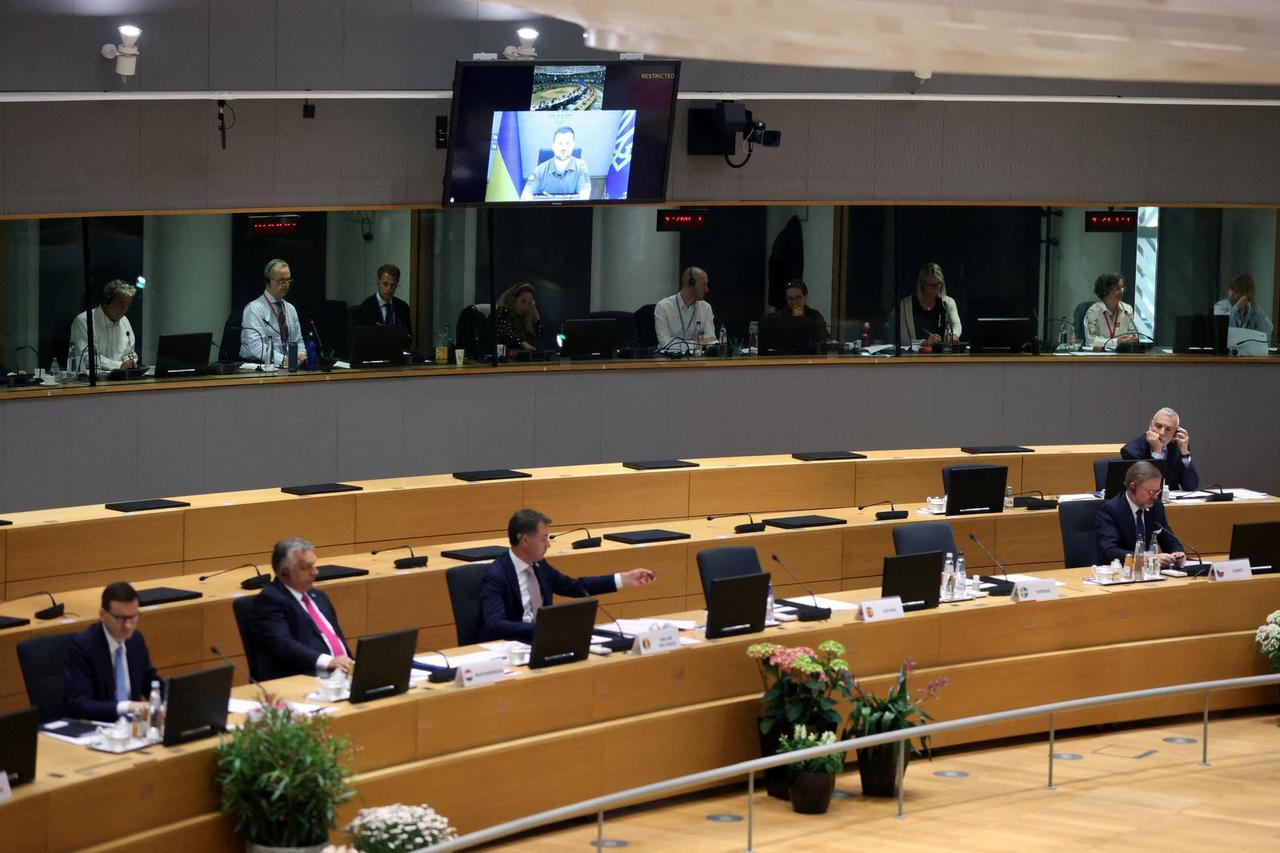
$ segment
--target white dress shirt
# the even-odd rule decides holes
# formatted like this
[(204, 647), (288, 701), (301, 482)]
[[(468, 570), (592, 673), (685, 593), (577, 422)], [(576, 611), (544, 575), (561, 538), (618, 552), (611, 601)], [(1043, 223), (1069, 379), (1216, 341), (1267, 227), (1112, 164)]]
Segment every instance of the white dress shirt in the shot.
[[(124, 668), (124, 678), (127, 692), (132, 696), (132, 688), (128, 665), (127, 647), (117, 641), (103, 625), (102, 629), (107, 641), (112, 671), (111, 681), (114, 691), (115, 681), (115, 657), (118, 649), (123, 649), (122, 659)], [(128, 713), (131, 702), (126, 699), (117, 702), (116, 711), (118, 717)]]
[[(328, 654), (319, 654), (316, 660), (315, 667), (317, 675), (326, 674), (330, 671), (334, 655)], [(322, 623), (337, 637), (338, 633), (328, 621), (323, 612), (315, 605), (313, 600), (312, 604)], [(287, 589), (306, 613), (307, 609), (303, 599), (303, 595), (286, 584), (281, 584)], [(311, 618), (308, 611), (308, 618)]]
[[(531, 601), (529, 585), (530, 565), (517, 556), (513, 550), (509, 549), (508, 554), (514, 567), (521, 595), (522, 611), (522, 621), (531, 624), (534, 620), (534, 615), (531, 611)], [(614, 573), (615, 588), (621, 590), (623, 585), (621, 573)], [(544, 601), (544, 606), (551, 602)]]
[[(94, 347), (98, 357), (98, 368), (106, 370), (120, 368), (127, 358), (136, 358), (135, 337), (127, 316), (122, 316), (118, 322), (111, 321), (100, 306), (92, 309), (94, 325)], [(71, 327), (71, 345), (77, 358), (85, 365), (81, 372), (87, 372), (88, 361), (85, 354), (88, 347), (86, 314), (82, 312), (74, 318)]]
[(687, 351), (699, 343), (699, 327), (703, 341), (716, 338), (713, 310), (707, 301), (699, 300), (689, 307), (684, 303), (681, 293), (677, 292), (656, 303), (654, 313), (655, 330), (659, 348), (668, 348), (672, 351)]
[(288, 342), (295, 345), (302, 341), (301, 325), (295, 308), (287, 301), (274, 299), (264, 289), (264, 293), (246, 305), (242, 315), (240, 351), (241, 358), (261, 361), (265, 361), (268, 342), (273, 342), (273, 363), (278, 367), (285, 362), (285, 352), (282, 344), (276, 302), (282, 301), (287, 320)]
[(1133, 308), (1127, 303), (1119, 302), (1118, 317), (1107, 311), (1105, 304), (1100, 300), (1089, 307), (1084, 318), (1085, 346), (1090, 348), (1103, 347), (1108, 350), (1114, 350), (1117, 342), (1115, 339), (1121, 336), (1136, 333)]

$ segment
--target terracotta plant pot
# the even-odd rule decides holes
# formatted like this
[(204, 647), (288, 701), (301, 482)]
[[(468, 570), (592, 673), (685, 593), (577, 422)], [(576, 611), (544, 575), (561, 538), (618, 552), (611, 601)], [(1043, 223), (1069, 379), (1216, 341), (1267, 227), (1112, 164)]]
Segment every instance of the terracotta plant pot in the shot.
[(828, 811), (835, 787), (836, 774), (828, 771), (793, 771), (789, 787), (790, 798), (794, 812), (802, 814), (824, 814)]

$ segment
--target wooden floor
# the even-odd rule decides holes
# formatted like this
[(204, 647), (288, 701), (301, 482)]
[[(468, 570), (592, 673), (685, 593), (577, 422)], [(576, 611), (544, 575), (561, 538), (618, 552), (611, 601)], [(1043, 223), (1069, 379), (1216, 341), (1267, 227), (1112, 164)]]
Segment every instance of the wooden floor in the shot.
[[(1210, 721), (1209, 767), (1202, 767), (1199, 720), (1059, 737), (1056, 752), (1079, 755), (1080, 759), (1055, 761), (1055, 790), (1047, 790), (1047, 741), (951, 753), (912, 763), (908, 769), (904, 820), (896, 819), (896, 800), (862, 800), (856, 770), (841, 777), (836, 788), (859, 796), (835, 800), (826, 816), (795, 815), (788, 804), (756, 794), (754, 846), (756, 850), (847, 851), (851, 849), (1013, 851), (1046, 850), (1133, 851), (1275, 850), (1280, 834), (1280, 722), (1275, 714), (1230, 716)], [(746, 844), (746, 822), (712, 822), (708, 814), (746, 815), (745, 785), (740, 791), (682, 800), (673, 805), (606, 817), (605, 838), (627, 840), (630, 850), (743, 851)], [(497, 848), (530, 851), (586, 851), (596, 836), (593, 822), (520, 838)], [(943, 778), (934, 774), (940, 771), (967, 771), (967, 778)], [(1191, 744), (1168, 743), (1170, 736), (1195, 739)]]

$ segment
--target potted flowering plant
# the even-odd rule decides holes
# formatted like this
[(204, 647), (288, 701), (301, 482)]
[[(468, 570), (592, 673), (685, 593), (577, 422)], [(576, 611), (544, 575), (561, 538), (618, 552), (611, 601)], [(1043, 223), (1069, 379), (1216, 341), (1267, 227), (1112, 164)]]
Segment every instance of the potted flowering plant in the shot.
[(396, 804), (362, 809), (346, 828), (354, 849), (360, 853), (408, 853), (437, 845), (455, 838), (457, 833), (445, 817), (426, 805), (406, 805)]
[(1268, 615), (1261, 626), (1257, 630), (1255, 637), (1262, 653), (1268, 657), (1272, 671), (1280, 673), (1280, 609)]
[[(794, 762), (790, 765), (791, 775), (789, 786), (789, 795), (794, 812), (805, 814), (823, 814), (827, 812), (834, 790), (836, 776), (844, 767), (844, 752)], [(804, 724), (796, 724), (790, 735), (783, 734), (780, 740), (779, 754), (836, 743), (835, 731), (811, 732)]]
[[(759, 720), (759, 733), (763, 755), (777, 754), (781, 735), (800, 723), (817, 732), (836, 730), (842, 718), (836, 708), (838, 697), (848, 695), (851, 679), (847, 662), (843, 658), (846, 649), (837, 641), (825, 641), (815, 650), (809, 647), (786, 647), (771, 643), (756, 644), (749, 647), (746, 654), (756, 661), (762, 678), (764, 707)], [(766, 771), (766, 786), (771, 797), (787, 798), (788, 768), (780, 767)]]
[[(944, 677), (932, 680), (923, 688), (917, 688), (917, 698), (907, 688), (907, 678), (915, 668), (915, 662), (908, 658), (900, 667), (897, 680), (883, 698), (864, 688), (855, 680), (851, 689), (852, 708), (844, 735), (846, 739), (911, 728), (927, 723), (933, 719), (923, 708), (925, 702), (937, 696), (948, 680)], [(864, 796), (893, 796), (896, 792), (896, 758), (898, 748), (908, 749), (903, 764), (909, 759), (912, 751), (928, 751), (928, 737), (923, 737), (917, 750), (911, 740), (857, 750), (857, 762)]]

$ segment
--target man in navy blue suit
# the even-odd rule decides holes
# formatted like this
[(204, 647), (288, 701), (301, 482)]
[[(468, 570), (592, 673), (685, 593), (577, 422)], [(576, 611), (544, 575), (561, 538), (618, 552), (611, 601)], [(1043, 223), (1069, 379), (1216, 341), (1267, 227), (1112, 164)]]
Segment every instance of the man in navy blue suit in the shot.
[(255, 597), (251, 613), (250, 630), (260, 679), (267, 680), (301, 674), (322, 674), (338, 669), (350, 674), (354, 664), (333, 607), (325, 594), (313, 588), (317, 574), (315, 549), (309, 541), (291, 537), (275, 544), (271, 562), (276, 577)]
[(640, 587), (652, 582), (655, 576), (651, 570), (640, 568), (612, 575), (571, 578), (559, 572), (543, 559), (549, 546), (549, 518), (536, 510), (522, 508), (512, 516), (508, 523), (509, 551), (493, 562), (481, 582), (480, 597), (482, 612), (481, 640), (533, 640), (535, 614), (542, 607), (552, 604), (553, 595), (580, 598), (613, 592), (625, 586)]
[(100, 621), (72, 638), (64, 662), (64, 706), (67, 717), (112, 722), (125, 713), (141, 713), (146, 706), (152, 681), (160, 679), (151, 662), (143, 635), (137, 630), (140, 617), (140, 603), (136, 590), (127, 582), (115, 582), (105, 587), (101, 595)]
[(1144, 550), (1153, 539), (1159, 543), (1161, 567), (1181, 566), (1185, 560), (1182, 545), (1169, 527), (1160, 498), (1163, 482), (1159, 469), (1149, 462), (1137, 462), (1126, 471), (1125, 488), (1103, 504), (1097, 513), (1096, 522), (1099, 563), (1106, 564), (1115, 559), (1123, 561), (1126, 555), (1132, 554), (1138, 541), (1142, 541)]
[(1188, 431), (1180, 425), (1180, 416), (1173, 409), (1166, 407), (1159, 410), (1153, 417), (1145, 434), (1130, 441), (1121, 448), (1121, 456), (1128, 460), (1165, 460), (1165, 480), (1171, 489), (1193, 491), (1199, 488), (1199, 476), (1191, 460), (1190, 439)]

